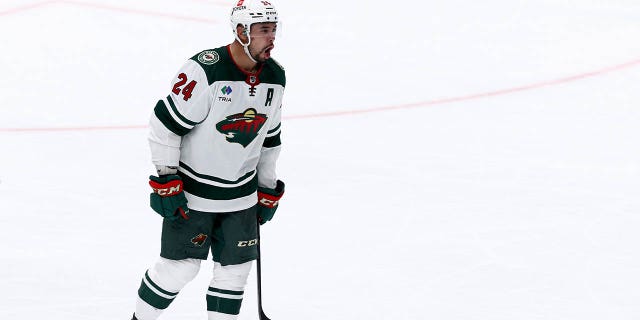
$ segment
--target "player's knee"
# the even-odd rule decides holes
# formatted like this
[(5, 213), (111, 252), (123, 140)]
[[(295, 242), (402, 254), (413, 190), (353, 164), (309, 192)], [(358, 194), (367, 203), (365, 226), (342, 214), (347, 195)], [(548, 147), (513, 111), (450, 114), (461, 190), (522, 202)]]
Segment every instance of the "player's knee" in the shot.
[(221, 289), (242, 291), (246, 284), (252, 265), (252, 261), (240, 264), (223, 266), (218, 263), (214, 263), (214, 269), (212, 282), (212, 286)]
[(200, 259), (194, 259), (172, 260), (161, 257), (156, 263), (153, 268), (149, 270), (149, 275), (155, 283), (165, 290), (172, 292), (178, 292), (189, 282), (195, 278), (200, 268)]

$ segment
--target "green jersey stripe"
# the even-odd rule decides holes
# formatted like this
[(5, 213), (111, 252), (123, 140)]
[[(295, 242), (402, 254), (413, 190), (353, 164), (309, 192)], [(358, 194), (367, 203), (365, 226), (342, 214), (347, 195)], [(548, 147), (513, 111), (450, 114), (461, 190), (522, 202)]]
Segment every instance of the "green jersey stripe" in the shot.
[(278, 133), (278, 134), (272, 137), (267, 137), (264, 142), (263, 145), (263, 147), (267, 148), (271, 148), (276, 147), (281, 145), (280, 133)]
[(173, 100), (170, 95), (168, 96), (167, 97), (167, 101), (168, 101), (171, 108), (175, 115), (182, 121), (187, 124), (191, 126), (195, 126), (199, 122), (195, 122), (188, 119), (181, 114), (180, 113), (175, 105), (174, 101)]
[(179, 162), (180, 169), (188, 172), (192, 175), (200, 179), (207, 180), (221, 184), (232, 185), (236, 185), (242, 182), (255, 174), (255, 170), (247, 173), (241, 177), (234, 181), (227, 180), (212, 176), (201, 174), (197, 172), (189, 166), (183, 162)]
[(192, 178), (188, 175), (181, 171), (178, 171), (178, 175), (183, 179), (185, 193), (186, 192), (205, 199), (214, 200), (232, 200), (238, 198), (244, 197), (256, 192), (258, 184), (258, 177), (256, 175), (245, 184), (235, 187), (220, 187), (214, 186), (200, 182)]
[(154, 114), (166, 128), (177, 135), (182, 136), (188, 133), (192, 129), (182, 126), (179, 122), (175, 121), (169, 112), (167, 107), (163, 100), (159, 100), (154, 109)]
[(279, 123), (275, 128), (268, 131), (267, 134), (269, 134), (267, 135), (272, 134), (278, 131), (279, 129), (280, 131), (281, 123)]

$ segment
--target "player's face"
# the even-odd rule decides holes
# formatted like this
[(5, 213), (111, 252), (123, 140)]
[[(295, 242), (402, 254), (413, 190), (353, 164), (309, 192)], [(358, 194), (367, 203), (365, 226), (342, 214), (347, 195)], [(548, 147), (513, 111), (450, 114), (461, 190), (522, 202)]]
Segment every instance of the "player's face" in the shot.
[(249, 51), (254, 59), (259, 62), (263, 62), (270, 58), (271, 54), (271, 51), (274, 47), (274, 43), (276, 32), (277, 23), (257, 23), (252, 25), (251, 26), (250, 34), (251, 40), (249, 47)]

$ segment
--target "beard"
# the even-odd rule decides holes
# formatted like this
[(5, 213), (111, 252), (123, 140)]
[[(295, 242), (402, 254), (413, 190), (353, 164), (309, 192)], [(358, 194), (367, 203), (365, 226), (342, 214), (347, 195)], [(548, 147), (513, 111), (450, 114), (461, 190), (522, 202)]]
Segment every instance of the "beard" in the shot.
[(262, 63), (269, 59), (271, 56), (271, 50), (272, 50), (274, 46), (272, 45), (268, 45), (258, 49), (253, 48), (249, 45), (249, 52), (250, 52), (253, 59), (258, 62)]

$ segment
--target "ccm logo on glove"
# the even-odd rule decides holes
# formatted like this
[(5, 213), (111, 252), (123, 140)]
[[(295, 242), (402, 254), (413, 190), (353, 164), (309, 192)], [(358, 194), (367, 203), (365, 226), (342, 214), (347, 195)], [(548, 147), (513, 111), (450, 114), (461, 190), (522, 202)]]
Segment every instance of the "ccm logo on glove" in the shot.
[(278, 203), (281, 196), (277, 197), (262, 193), (259, 193), (259, 199), (260, 205), (265, 206), (263, 207), (273, 208), (277, 207)]
[(278, 207), (279, 201), (282, 196), (284, 192), (285, 186), (284, 182), (277, 180), (276, 188), (274, 189), (259, 187), (258, 190), (258, 220), (261, 225), (272, 219)]
[(179, 216), (185, 219), (189, 219), (188, 213), (189, 211), (186, 198), (183, 192), (183, 183), (179, 175), (163, 175), (158, 177), (154, 176), (150, 176), (149, 184), (154, 192), (150, 194), (150, 204), (152, 209), (159, 214), (164, 217), (171, 220), (176, 220)]
[(152, 188), (154, 192), (163, 197), (176, 195), (177, 194), (181, 192), (182, 192), (183, 185), (182, 181), (177, 180), (179, 181), (173, 181), (168, 184), (162, 184), (152, 181), (150, 181), (150, 185)]

